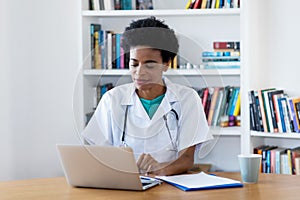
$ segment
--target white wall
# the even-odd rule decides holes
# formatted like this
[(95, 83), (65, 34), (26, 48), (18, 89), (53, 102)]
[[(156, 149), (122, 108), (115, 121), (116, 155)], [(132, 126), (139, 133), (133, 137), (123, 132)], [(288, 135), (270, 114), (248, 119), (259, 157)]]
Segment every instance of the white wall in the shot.
[(80, 2), (72, 0), (54, 0), (50, 1), (42, 0), (0, 0), (0, 81), (1, 100), (0, 107), (0, 157), (1, 163), (0, 180), (23, 179), (39, 177), (49, 177), (63, 175), (56, 150), (55, 143), (75, 143), (79, 142), (74, 121), (72, 103), (74, 86), (80, 65), (79, 60), (79, 11)]

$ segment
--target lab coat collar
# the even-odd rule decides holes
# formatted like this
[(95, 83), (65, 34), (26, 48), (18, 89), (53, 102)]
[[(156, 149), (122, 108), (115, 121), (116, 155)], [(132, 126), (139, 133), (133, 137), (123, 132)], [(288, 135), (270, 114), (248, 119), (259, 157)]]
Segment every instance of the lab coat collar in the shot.
[[(154, 122), (159, 119), (164, 115), (168, 113), (172, 108), (172, 104), (178, 101), (179, 101), (179, 97), (176, 95), (178, 94), (176, 84), (172, 83), (170, 80), (163, 76), (163, 80), (167, 88), (165, 96), (161, 103), (161, 104), (156, 112), (153, 117), (152, 120)], [(141, 118), (150, 120), (150, 119), (143, 107), (135, 91), (136, 89), (133, 82), (125, 88), (126, 92), (122, 100), (121, 105), (127, 106), (128, 105), (132, 105), (133, 107), (132, 109), (136, 111), (134, 113), (136, 116)]]

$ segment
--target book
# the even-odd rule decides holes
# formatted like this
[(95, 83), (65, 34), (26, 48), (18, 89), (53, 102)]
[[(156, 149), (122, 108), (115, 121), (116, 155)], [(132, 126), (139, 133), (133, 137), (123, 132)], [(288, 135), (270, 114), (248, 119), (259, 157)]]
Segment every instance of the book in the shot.
[(270, 169), (270, 150), (277, 148), (277, 146), (269, 146), (262, 149), (262, 172), (265, 173), (269, 173)]
[(256, 102), (255, 90), (250, 90), (248, 94), (250, 113), (251, 121), (250, 121), (252, 125), (250, 125), (254, 128), (251, 130), (262, 131), (260, 124), (259, 108)]
[(209, 0), (202, 0), (201, 7), (201, 9), (205, 9), (207, 4), (207, 1)]
[(166, 182), (184, 191), (191, 191), (198, 190), (213, 189), (226, 188), (239, 187), (243, 187), (243, 184), (239, 181), (231, 179), (213, 175), (207, 174), (204, 172), (199, 172), (201, 173), (193, 174), (182, 175), (166, 176), (157, 176), (155, 177)]
[(121, 0), (114, 0), (114, 10), (121, 10), (122, 6), (121, 8)]
[(222, 49), (235, 50), (235, 51), (240, 50), (240, 42), (238, 41), (214, 41), (213, 44), (213, 49), (216, 50)]
[(101, 67), (101, 46), (99, 41), (101, 36), (100, 35), (101, 30), (94, 33), (95, 42), (94, 43), (95, 46), (94, 51), (94, 58), (93, 62), (94, 64), (92, 65), (94, 69), (100, 69)]
[(121, 9), (124, 10), (132, 10), (132, 0), (121, 0)]
[(272, 121), (271, 113), (270, 109), (269, 100), (268, 92), (274, 91), (276, 89), (274, 88), (275, 89), (270, 89), (262, 91), (263, 102), (264, 108), (266, 114), (266, 118), (267, 128), (268, 132), (274, 132), (274, 129)]
[(263, 157), (265, 157), (265, 153), (262, 153), (266, 151), (265, 150), (271, 147), (268, 145), (261, 145), (256, 147), (255, 147), (253, 151), (253, 153), (262, 155), (262, 159), (260, 168), (260, 172), (264, 172), (265, 168), (264, 170), (265, 161), (262, 160), (266, 158)]
[(209, 9), (211, 6), (212, 0), (207, 0), (206, 9)]
[(216, 0), (212, 0), (211, 3), (211, 4), (210, 8), (213, 9), (215, 8), (216, 4)]
[(220, 124), (221, 118), (222, 116), (226, 116), (226, 104), (227, 100), (229, 97), (229, 95), (228, 94), (231, 86), (227, 86), (224, 88), (224, 92), (223, 97), (221, 100), (220, 111), (218, 120), (217, 124)]
[(272, 96), (272, 98), (274, 109), (274, 114), (276, 119), (278, 130), (278, 132), (283, 133), (281, 132), (285, 132), (283, 130), (283, 126), (285, 126), (281, 123), (283, 123), (280, 116), (280, 111), (279, 107), (278, 98), (282, 98), (283, 96), (283, 94), (276, 94)]
[(283, 98), (279, 98), (277, 100), (278, 102), (278, 106), (279, 116), (281, 123), (282, 128), (282, 132), (286, 132), (286, 125), (284, 117), (283, 107), (281, 99)]
[[(97, 51), (96, 53), (99, 54), (98, 49), (96, 50), (95, 41), (96, 40), (95, 33), (100, 31), (101, 29), (101, 24), (96, 24), (92, 23), (91, 25), (90, 23), (90, 42), (91, 58), (91, 69), (95, 69), (95, 50)], [(98, 42), (98, 39), (97, 40)]]
[(194, 4), (193, 5), (193, 9), (200, 9), (201, 7), (202, 0), (195, 0)]
[(214, 90), (212, 97), (210, 106), (207, 120), (209, 126), (213, 125), (212, 124), (213, 117), (215, 110), (217, 102), (218, 95), (219, 93), (219, 87), (215, 87)]
[(260, 131), (264, 131), (262, 120), (261, 107), (260, 100), (259, 102), (259, 98), (258, 94), (259, 95), (258, 91), (254, 91), (254, 96), (255, 104), (257, 108), (257, 112), (258, 120), (259, 125), (258, 126)]
[(297, 174), (296, 169), (296, 158), (300, 158), (300, 146), (296, 147), (291, 149), (291, 158), (292, 170), (292, 174), (296, 175)]
[(300, 157), (296, 157), (298, 158), (295, 158), (295, 175), (300, 175)]
[(207, 101), (209, 93), (209, 89), (207, 87), (205, 88), (204, 88), (203, 92), (203, 96), (201, 97), (202, 99), (202, 103), (204, 109), (206, 106)]
[(266, 89), (258, 90), (258, 99), (259, 101), (261, 114), (263, 127), (264, 132), (268, 132), (269, 130), (268, 131), (268, 126), (266, 117), (266, 113), (264, 100), (262, 95), (264, 91), (265, 92), (267, 90), (271, 90), (274, 88), (270, 88)]
[(240, 88), (239, 87), (235, 87), (233, 91), (233, 95), (231, 97), (229, 104), (228, 113), (226, 113), (230, 116), (234, 116), (234, 111), (237, 104), (240, 92)]
[(275, 90), (267, 93), (269, 102), (270, 110), (271, 122), (269, 123), (272, 123), (273, 128), (273, 132), (278, 132), (278, 127), (276, 118), (275, 114), (276, 110), (275, 111), (274, 105), (273, 96), (277, 94), (282, 94), (285, 92), (282, 90)]
[(203, 51), (202, 54), (202, 58), (216, 58), (214, 59), (231, 58), (240, 59), (240, 52), (238, 51)]
[(188, 0), (185, 6), (185, 9), (192, 9), (193, 7), (192, 3), (193, 5), (193, 0)]
[(298, 129), (300, 130), (300, 108), (299, 101), (300, 103), (300, 98), (293, 98), (292, 100), (294, 108), (295, 113), (295, 117), (297, 122)]
[(281, 170), (281, 155), (285, 153), (286, 153), (286, 148), (282, 147), (279, 147), (273, 150), (270, 150), (275, 152), (275, 173), (278, 174), (282, 173)]
[(237, 100), (234, 107), (233, 112), (233, 116), (237, 116), (240, 115), (241, 102), (240, 93), (239, 91), (238, 93)]
[(281, 174), (291, 174), (289, 167), (288, 161), (288, 157), (287, 153), (284, 153), (280, 155), (280, 159), (281, 169), (280, 168)]
[(279, 102), (279, 108), (283, 109), (282, 110), (284, 125), (285, 123), (286, 132), (290, 133), (292, 132), (291, 129), (290, 118), (287, 105), (287, 101), (286, 97), (283, 97), (278, 99), (281, 103), (281, 107)]
[(288, 98), (288, 102), (291, 116), (293, 120), (293, 131), (298, 133), (300, 132), (299, 125), (296, 115), (295, 108), (293, 102), (293, 98)]
[(212, 125), (211, 123), (212, 126), (217, 126), (218, 124), (219, 119), (220, 115), (220, 110), (223, 97), (224, 93), (224, 88), (220, 88), (219, 90), (219, 94), (218, 95), (216, 104), (214, 113), (212, 121)]
[(136, 0), (136, 10), (146, 10), (150, 9), (150, 10), (154, 9), (152, 0)]

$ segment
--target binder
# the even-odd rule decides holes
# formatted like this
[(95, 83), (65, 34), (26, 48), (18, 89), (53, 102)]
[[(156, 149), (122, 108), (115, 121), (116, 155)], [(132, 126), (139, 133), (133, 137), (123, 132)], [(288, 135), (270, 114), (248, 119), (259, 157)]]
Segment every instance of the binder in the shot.
[(205, 172), (199, 172), (201, 173), (193, 174), (178, 175), (172, 176), (157, 176), (155, 177), (166, 182), (184, 191), (204, 190), (209, 189), (234, 188), (232, 187), (243, 187), (243, 184), (239, 181), (210, 174), (206, 174)]

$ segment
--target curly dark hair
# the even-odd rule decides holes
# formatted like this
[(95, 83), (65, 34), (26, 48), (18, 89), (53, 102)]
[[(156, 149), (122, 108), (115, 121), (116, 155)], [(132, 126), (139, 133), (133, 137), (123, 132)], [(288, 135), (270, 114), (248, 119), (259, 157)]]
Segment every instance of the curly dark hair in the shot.
[(128, 27), (126, 27), (122, 37), (121, 47), (122, 47), (125, 53), (128, 53), (132, 47), (135, 47), (141, 45), (145, 46), (149, 46), (155, 49), (160, 50), (163, 62), (168, 62), (174, 58), (177, 54), (179, 46), (177, 37), (176, 36), (174, 30), (170, 29), (168, 25), (166, 25), (163, 21), (156, 19), (153, 15), (151, 17), (134, 21), (131, 22)]

